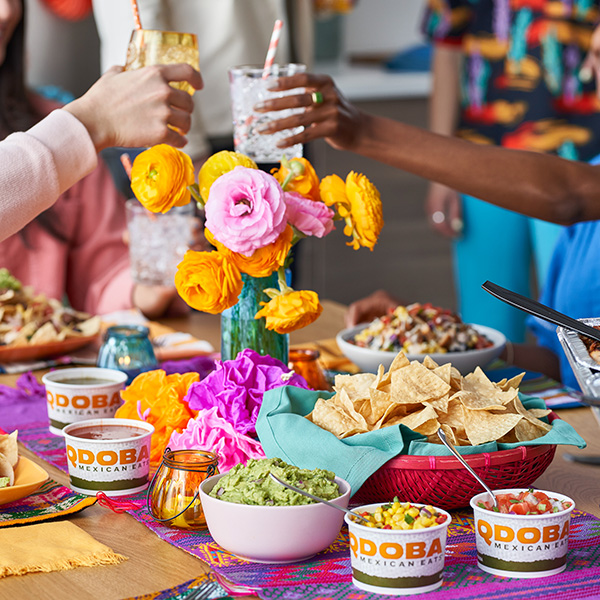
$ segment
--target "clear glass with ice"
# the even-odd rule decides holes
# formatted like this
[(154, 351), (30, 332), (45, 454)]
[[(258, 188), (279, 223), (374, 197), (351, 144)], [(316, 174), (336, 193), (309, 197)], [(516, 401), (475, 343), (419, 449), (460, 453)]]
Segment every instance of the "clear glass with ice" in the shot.
[(276, 144), (281, 140), (302, 131), (302, 127), (295, 128), (267, 135), (260, 134), (257, 130), (270, 121), (284, 118), (304, 111), (304, 108), (291, 109), (267, 113), (256, 113), (253, 107), (260, 102), (270, 99), (298, 93), (297, 89), (278, 92), (273, 92), (268, 89), (276, 78), (306, 72), (306, 65), (293, 63), (281, 65), (275, 64), (266, 69), (262, 67), (249, 65), (233, 67), (229, 69), (229, 75), (234, 133), (234, 146), (236, 151), (244, 154), (259, 163), (268, 163), (279, 162), (284, 154), (288, 159), (302, 156), (302, 143), (285, 149), (278, 148)]
[(195, 206), (192, 202), (182, 207), (174, 207), (166, 213), (153, 213), (142, 206), (137, 199), (131, 199), (126, 202), (127, 225), (129, 234), (129, 248), (132, 276), (133, 280), (138, 284), (152, 285), (173, 286), (177, 266), (182, 259), (189, 246), (192, 236), (195, 214)]

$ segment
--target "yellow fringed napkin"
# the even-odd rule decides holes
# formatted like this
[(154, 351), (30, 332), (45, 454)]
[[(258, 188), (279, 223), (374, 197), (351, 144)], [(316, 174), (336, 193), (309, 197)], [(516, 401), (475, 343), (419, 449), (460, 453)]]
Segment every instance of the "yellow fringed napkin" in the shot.
[(117, 564), (127, 559), (96, 540), (79, 527), (68, 521), (59, 521), (4, 529), (0, 531), (0, 578), (12, 575), (21, 575), (32, 572), (47, 572), (71, 569), (80, 566), (92, 566)]

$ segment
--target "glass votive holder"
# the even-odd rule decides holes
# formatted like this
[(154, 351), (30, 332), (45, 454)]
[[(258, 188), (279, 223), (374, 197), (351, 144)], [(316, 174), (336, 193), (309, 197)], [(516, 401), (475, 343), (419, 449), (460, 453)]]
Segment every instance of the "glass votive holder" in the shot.
[(294, 370), (298, 374), (304, 377), (310, 387), (316, 390), (323, 390), (330, 391), (331, 387), (319, 362), (320, 353), (317, 349), (299, 348), (293, 348), (289, 350), (289, 368)]
[(97, 362), (98, 367), (120, 370), (128, 375), (127, 384), (131, 383), (136, 376), (143, 372), (158, 368), (158, 363), (149, 336), (149, 330), (146, 326), (134, 325), (120, 325), (109, 327), (106, 332), (103, 343), (99, 351)]
[(147, 503), (149, 512), (154, 519), (168, 526), (185, 529), (205, 529), (207, 526), (200, 498), (199, 486), (204, 480), (218, 473), (218, 460), (216, 454), (202, 450), (179, 450), (173, 451), (167, 448), (164, 453), (161, 463), (153, 478), (147, 493)]

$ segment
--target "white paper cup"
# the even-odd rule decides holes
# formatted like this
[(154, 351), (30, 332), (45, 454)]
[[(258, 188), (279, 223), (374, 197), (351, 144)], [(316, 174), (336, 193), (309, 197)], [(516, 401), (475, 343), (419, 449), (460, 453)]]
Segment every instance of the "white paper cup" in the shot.
[[(102, 491), (108, 496), (118, 496), (136, 493), (145, 489), (148, 485), (151, 436), (155, 428), (148, 423), (131, 419), (112, 418), (83, 421), (66, 426), (63, 431), (65, 439), (68, 468), (71, 487), (76, 492), (94, 496), (98, 491)], [(93, 439), (82, 437), (77, 433), (94, 431), (94, 435), (102, 436), (103, 432), (114, 431), (115, 428), (123, 428), (122, 437), (110, 439)]]
[[(360, 589), (378, 594), (399, 595), (411, 595), (428, 592), (438, 588), (442, 585), (447, 531), (451, 518), (447, 512), (441, 509), (435, 508), (437, 512), (446, 516), (445, 523), (422, 529), (410, 530), (400, 530), (371, 528), (354, 521), (347, 514), (345, 520), (349, 527), (352, 576), (353, 584)], [(354, 510), (359, 513), (366, 512), (374, 512), (382, 503), (359, 506)], [(424, 504), (413, 504), (420, 509)]]
[[(483, 571), (499, 576), (519, 578), (533, 578), (549, 576), (562, 572), (566, 567), (566, 563), (571, 513), (575, 505), (571, 498), (554, 492), (539, 490), (544, 492), (548, 497), (572, 503), (570, 508), (557, 512), (538, 515), (521, 515), (501, 513), (481, 508), (477, 503), (489, 501), (489, 495), (485, 492), (474, 496), (470, 501), (474, 516), (478, 565)], [(496, 490), (495, 495), (508, 493), (519, 494), (525, 489), (514, 489)]]
[[(61, 435), (64, 427), (69, 424), (94, 418), (112, 418), (121, 403), (120, 392), (123, 388), (128, 376), (123, 372), (113, 369), (93, 367), (82, 367), (57, 370), (46, 374), (41, 378), (45, 386), (48, 412), (50, 423), (49, 429), (53, 434)], [(96, 380), (105, 380), (105, 383), (100, 383)]]

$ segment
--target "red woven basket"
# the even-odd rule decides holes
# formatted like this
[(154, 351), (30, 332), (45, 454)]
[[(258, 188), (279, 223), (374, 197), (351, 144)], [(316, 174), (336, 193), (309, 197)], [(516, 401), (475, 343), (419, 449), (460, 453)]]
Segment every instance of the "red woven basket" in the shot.
[[(429, 504), (445, 509), (452, 509), (468, 506), (470, 498), (476, 494), (484, 491), (480, 485), (454, 456), (429, 456), (399, 455), (386, 463), (365, 481), (363, 485), (352, 498), (352, 503), (365, 504), (387, 502), (397, 495), (401, 500)], [(520, 446), (514, 449), (463, 456), (467, 462), (491, 489), (528, 487), (543, 473), (553, 460), (556, 445), (541, 445), (539, 446)], [(558, 417), (552, 412), (549, 416), (550, 423)]]

